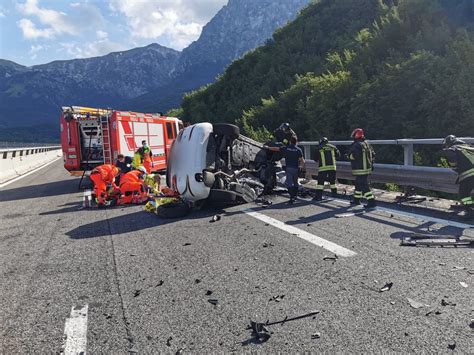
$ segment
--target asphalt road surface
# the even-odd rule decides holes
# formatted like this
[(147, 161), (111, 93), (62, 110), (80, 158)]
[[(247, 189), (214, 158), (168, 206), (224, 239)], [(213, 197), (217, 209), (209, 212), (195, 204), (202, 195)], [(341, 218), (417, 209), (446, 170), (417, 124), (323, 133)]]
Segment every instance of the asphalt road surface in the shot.
[[(336, 214), (347, 212), (347, 205), (337, 201), (317, 204), (302, 200), (290, 208), (283, 196), (273, 196), (273, 205), (264, 208), (251, 204), (217, 210), (207, 209), (194, 212), (185, 219), (163, 220), (137, 206), (99, 210), (82, 210), (82, 192), (77, 189), (78, 179), (69, 177), (59, 161), (0, 190), (0, 353), (52, 353), (82, 351), (92, 354), (160, 353), (259, 352), (265, 353), (324, 352), (380, 353), (385, 352), (474, 353), (473, 248), (424, 248), (400, 246), (400, 236), (429, 228), (440, 233), (473, 236), (471, 231), (378, 210), (359, 216), (335, 218)], [(269, 326), (270, 338), (266, 341), (259, 340), (247, 329), (251, 321), (277, 321), (318, 311), (313, 316)], [(222, 215), (220, 221), (209, 223), (214, 214)], [(386, 283), (394, 283), (388, 291), (379, 292)]]

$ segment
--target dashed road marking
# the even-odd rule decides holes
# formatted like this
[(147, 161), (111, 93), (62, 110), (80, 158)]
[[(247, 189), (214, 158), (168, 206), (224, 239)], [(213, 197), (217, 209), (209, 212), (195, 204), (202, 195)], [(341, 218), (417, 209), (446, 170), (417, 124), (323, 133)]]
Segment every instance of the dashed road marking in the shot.
[(65, 342), (64, 347), (63, 354), (68, 355), (86, 355), (87, 339), (87, 330), (88, 308), (87, 304), (82, 307), (72, 307), (70, 318), (66, 319), (64, 334), (65, 338)]
[(357, 255), (357, 253), (351, 250), (345, 248), (315, 235), (295, 227), (289, 225), (285, 223), (260, 213), (252, 209), (248, 209), (243, 211), (249, 215), (268, 224), (285, 231), (309, 242), (325, 249), (332, 252), (337, 255), (343, 257), (351, 257)]

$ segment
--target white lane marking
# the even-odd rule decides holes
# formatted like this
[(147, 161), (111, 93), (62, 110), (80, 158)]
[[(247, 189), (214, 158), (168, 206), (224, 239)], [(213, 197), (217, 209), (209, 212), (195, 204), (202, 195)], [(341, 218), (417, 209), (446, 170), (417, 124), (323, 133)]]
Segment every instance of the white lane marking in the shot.
[[(440, 218), (432, 217), (414, 213), (412, 212), (401, 211), (384, 207), (376, 207), (375, 209), (377, 210), (399, 215), (416, 218), (417, 220), (433, 222), (440, 224), (447, 225), (464, 229), (474, 228), (474, 225), (453, 221), (448, 220)], [(350, 205), (349, 201), (338, 199), (332, 199), (335, 201)]]
[(33, 170), (28, 172), (29, 173), (24, 174), (0, 184), (0, 188), (2, 188), (25, 177), (36, 172), (41, 169), (53, 163), (62, 158), (62, 156), (61, 156), (45, 164), (38, 167)]
[(66, 319), (64, 334), (65, 336), (65, 342), (63, 354), (68, 355), (86, 355), (87, 339), (87, 328), (88, 308), (87, 304), (81, 308), (75, 307), (72, 308), (70, 318)]
[(305, 231), (295, 227), (291, 226), (273, 218), (267, 216), (256, 211), (252, 209), (243, 210), (245, 213), (268, 224), (285, 231), (298, 237), (332, 252), (337, 255), (343, 257), (349, 257), (357, 255), (357, 253), (353, 251), (340, 246), (334, 243), (324, 239)]

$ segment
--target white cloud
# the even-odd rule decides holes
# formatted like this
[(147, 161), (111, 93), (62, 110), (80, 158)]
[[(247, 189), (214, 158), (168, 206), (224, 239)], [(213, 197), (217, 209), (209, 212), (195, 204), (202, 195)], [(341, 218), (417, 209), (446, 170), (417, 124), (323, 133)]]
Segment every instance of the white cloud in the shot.
[(68, 20), (67, 13), (57, 11), (39, 7), (38, 0), (26, 0), (26, 2), (17, 5), (18, 10), (25, 16), (33, 16), (37, 18), (41, 24), (45, 26), (45, 28), (39, 28), (29, 19), (24, 18), (17, 22), (18, 26), (22, 29), (24, 37), (29, 39), (33, 39), (42, 37), (46, 38), (50, 38), (58, 34), (66, 33), (69, 34), (77, 34), (78, 31), (76, 26)]
[(199, 36), (204, 25), (214, 16), (218, 9), (227, 3), (227, 0), (204, 0), (197, 2), (194, 0), (163, 0), (159, 1), (145, 0), (109, 0), (109, 5), (112, 11), (124, 14), (126, 17), (128, 26), (131, 32), (132, 37), (144, 39), (164, 39), (168, 42), (167, 45), (177, 49), (181, 49), (185, 47)]
[(104, 39), (108, 37), (108, 33), (104, 31), (100, 30), (97, 30), (96, 33), (98, 39)]
[(58, 50), (66, 53), (73, 58), (85, 58), (101, 56), (114, 52), (125, 50), (128, 48), (118, 43), (109, 40), (105, 38), (94, 41), (85, 45), (81, 45), (75, 42), (64, 42), (60, 43), (60, 49)]
[(17, 22), (18, 27), (22, 30), (23, 34), (24, 37), (28, 39), (46, 38), (50, 38), (53, 37), (54, 33), (53, 29), (49, 28), (40, 29), (36, 27), (34, 23), (31, 20), (23, 18)]
[(31, 59), (34, 60), (37, 58), (39, 52), (45, 49), (49, 48), (49, 46), (37, 45), (33, 45), (30, 47), (29, 54)]
[(0, 9), (0, 18), (5, 18), (6, 16), (4, 12)]

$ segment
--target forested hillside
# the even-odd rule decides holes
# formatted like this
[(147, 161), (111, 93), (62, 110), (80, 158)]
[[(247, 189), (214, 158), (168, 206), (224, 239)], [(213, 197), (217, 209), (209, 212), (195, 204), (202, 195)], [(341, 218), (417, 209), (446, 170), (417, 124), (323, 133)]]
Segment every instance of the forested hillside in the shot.
[(192, 121), (218, 121), (237, 122), (249, 136), (263, 138), (282, 121), (289, 121), (302, 139), (316, 139), (322, 135), (338, 139), (347, 139), (352, 128), (360, 126), (365, 128), (369, 138), (442, 137), (449, 133), (460, 135), (474, 135), (474, 0), (322, 0), (305, 9), (297, 19), (274, 34), (272, 41), (233, 63), (216, 83), (185, 96), (182, 108), (182, 118)]

